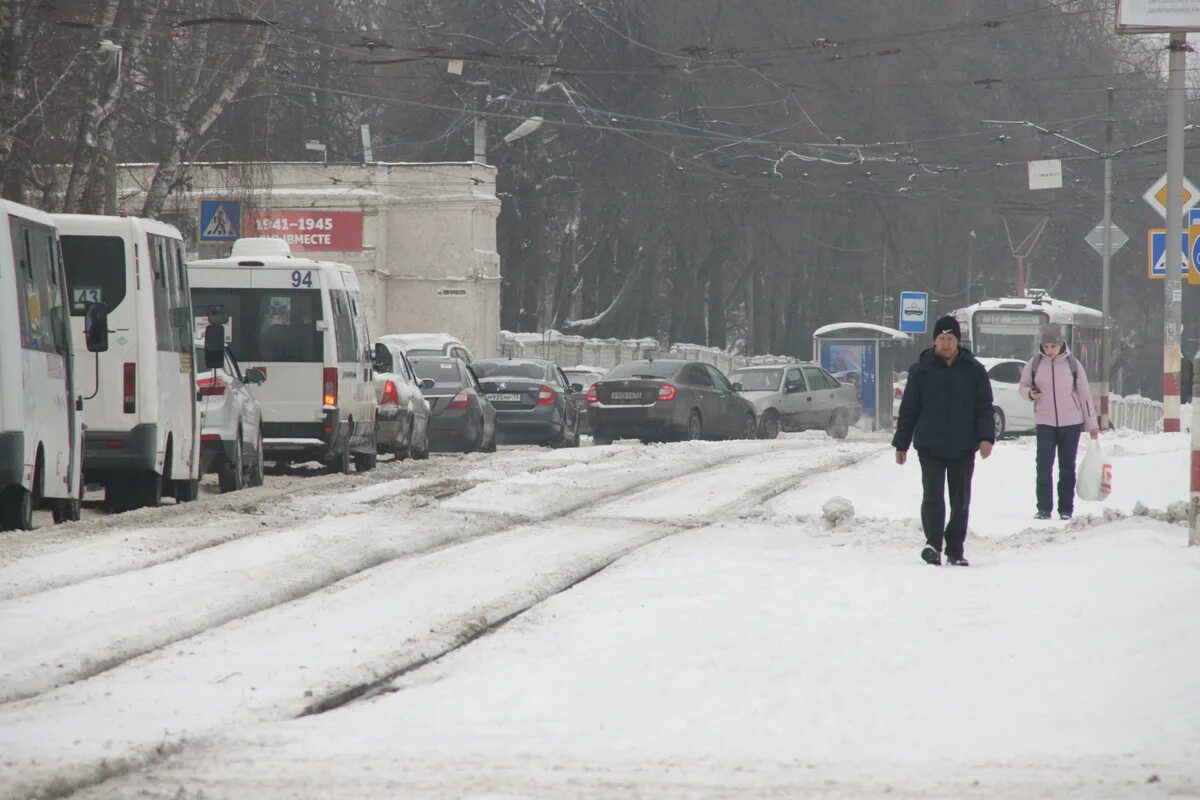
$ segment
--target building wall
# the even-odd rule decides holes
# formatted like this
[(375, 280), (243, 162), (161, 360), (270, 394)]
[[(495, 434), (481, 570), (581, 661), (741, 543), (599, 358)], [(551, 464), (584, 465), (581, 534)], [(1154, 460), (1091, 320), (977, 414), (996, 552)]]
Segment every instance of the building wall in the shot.
[[(354, 211), (363, 213), (362, 251), (321, 251), (303, 252), (307, 257), (349, 264), (358, 272), (368, 310), (371, 333), (447, 332), (460, 337), (477, 356), (499, 355), (500, 261), (496, 246), (496, 227), (501, 204), (495, 194), (495, 167), (473, 163), (326, 165), (311, 163), (274, 163), (266, 164), (196, 164), (189, 169), (189, 188), (173, 194), (164, 219), (182, 228), (192, 253), (205, 257), (227, 256), (230, 244), (198, 243), (198, 203), (201, 198), (241, 201), (244, 209)], [(154, 165), (126, 165), (121, 190), (122, 207), (132, 212), (141, 206), (141, 187), (148, 184)]]

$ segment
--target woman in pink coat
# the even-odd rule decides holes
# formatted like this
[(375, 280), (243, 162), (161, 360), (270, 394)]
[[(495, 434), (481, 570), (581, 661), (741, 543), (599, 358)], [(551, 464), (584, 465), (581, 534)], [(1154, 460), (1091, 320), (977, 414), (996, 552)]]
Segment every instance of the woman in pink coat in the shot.
[(1040, 353), (1024, 366), (1019, 386), (1021, 396), (1033, 402), (1037, 437), (1037, 519), (1050, 519), (1053, 503), (1052, 480), (1056, 454), (1059, 463), (1058, 498), (1058, 512), (1061, 519), (1070, 519), (1072, 515), (1076, 478), (1076, 456), (1081, 432), (1086, 429), (1093, 439), (1098, 438), (1099, 430), (1088, 381), (1083, 367), (1064, 344), (1061, 326), (1051, 323), (1042, 327)]

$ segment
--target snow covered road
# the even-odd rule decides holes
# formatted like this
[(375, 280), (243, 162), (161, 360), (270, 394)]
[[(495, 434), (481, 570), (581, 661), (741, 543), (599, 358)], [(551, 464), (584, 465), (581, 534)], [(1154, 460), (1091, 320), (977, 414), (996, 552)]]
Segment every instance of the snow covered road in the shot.
[[(108, 519), (90, 536), (85, 523), (6, 537), (0, 552), (0, 796), (171, 797), (719, 797), (824, 795), (1133, 796), (1200, 791), (1200, 627), (1200, 558), (1180, 524), (1127, 514), (1147, 508), (1165, 518), (1175, 495), (1164, 475), (1186, 469), (1186, 436), (1113, 437), (1116, 490), (1106, 505), (1081, 503), (1076, 521), (1032, 526), (1032, 447), (1028, 439), (1009, 440), (977, 468), (969, 570), (933, 569), (919, 563), (919, 470), (895, 466), (885, 439), (858, 434), (843, 443), (804, 433), (775, 440), (558, 450), (505, 449), (493, 456), (388, 465), (374, 475), (288, 481), (184, 508), (132, 513), (128, 531)], [(849, 498), (856, 512), (833, 526), (821, 514), (833, 496)]]

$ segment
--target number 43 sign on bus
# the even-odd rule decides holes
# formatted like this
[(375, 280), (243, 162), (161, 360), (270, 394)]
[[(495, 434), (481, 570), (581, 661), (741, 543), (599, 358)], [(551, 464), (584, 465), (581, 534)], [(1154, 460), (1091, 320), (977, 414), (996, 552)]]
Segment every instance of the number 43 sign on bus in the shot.
[(287, 241), (293, 251), (321, 251), (354, 252), (361, 251), (363, 247), (363, 212), (309, 210), (267, 210), (246, 212), (246, 236), (279, 238)]

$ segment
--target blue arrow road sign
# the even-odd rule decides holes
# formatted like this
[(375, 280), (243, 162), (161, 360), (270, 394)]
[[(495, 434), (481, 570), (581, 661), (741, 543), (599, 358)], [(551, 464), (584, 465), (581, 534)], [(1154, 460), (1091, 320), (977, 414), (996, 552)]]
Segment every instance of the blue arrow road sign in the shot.
[(927, 332), (928, 312), (928, 293), (922, 292), (902, 291), (900, 297), (900, 323), (899, 328), (902, 332), (923, 333)]

